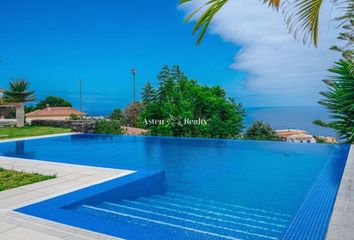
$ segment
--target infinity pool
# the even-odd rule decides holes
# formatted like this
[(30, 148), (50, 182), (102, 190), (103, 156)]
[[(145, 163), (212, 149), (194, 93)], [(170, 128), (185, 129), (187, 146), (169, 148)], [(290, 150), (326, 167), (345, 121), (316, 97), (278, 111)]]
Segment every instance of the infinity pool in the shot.
[[(106, 227), (97, 228), (92, 224), (78, 223), (77, 226), (129, 239), (298, 239), (299, 234), (314, 234), (312, 239), (324, 239), (325, 233), (349, 150), (349, 145), (299, 144), (280, 142), (266, 142), (158, 137), (142, 137), (80, 134), (76, 135), (4, 143), (0, 143), (0, 155), (15, 157), (103, 167), (137, 170), (137, 175), (127, 176), (119, 189), (113, 187), (119, 182), (110, 182), (112, 189), (94, 200), (81, 200), (73, 205), (71, 200), (76, 196), (68, 194), (61, 199), (61, 203), (70, 201), (70, 206), (61, 205), (60, 209), (68, 213), (96, 220), (96, 225), (106, 222)], [(48, 217), (45, 213), (35, 214), (41, 207), (40, 203), (33, 207), (26, 207), (17, 211), (74, 225), (67, 217)], [(313, 227), (301, 220), (314, 217)], [(130, 181), (137, 182), (129, 188), (122, 190)], [(91, 189), (91, 193), (99, 190), (99, 185)], [(45, 204), (52, 204), (49, 199)]]

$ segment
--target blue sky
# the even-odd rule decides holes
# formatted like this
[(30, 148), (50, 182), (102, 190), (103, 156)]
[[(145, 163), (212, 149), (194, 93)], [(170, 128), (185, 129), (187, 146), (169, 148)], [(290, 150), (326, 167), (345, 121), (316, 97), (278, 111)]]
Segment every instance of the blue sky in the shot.
[[(248, 40), (233, 39), (230, 30), (235, 24), (227, 19), (227, 12), (220, 15), (201, 46), (197, 47), (191, 32), (192, 24), (184, 24), (183, 19), (189, 8), (177, 8), (176, 1), (164, 0), (147, 1), (143, 0), (118, 1), (112, 0), (52, 0), (0, 0), (0, 60), (0, 87), (6, 87), (9, 80), (19, 77), (26, 77), (31, 83), (32, 89), (36, 90), (38, 99), (51, 95), (57, 95), (69, 98), (77, 107), (79, 79), (84, 80), (84, 110), (106, 111), (114, 106), (123, 107), (131, 100), (132, 94), (130, 68), (137, 68), (138, 90), (148, 81), (156, 84), (156, 75), (164, 64), (179, 64), (186, 75), (204, 84), (213, 85), (221, 85), (233, 97), (247, 106), (302, 105), (313, 105), (316, 99), (310, 94), (299, 91), (288, 99), (283, 95), (272, 89), (271, 85), (254, 83), (252, 76), (262, 77), (262, 73), (248, 67), (242, 67), (244, 63), (261, 68), (259, 62), (250, 63), (241, 58), (249, 45)], [(295, 100), (301, 96), (301, 102)], [(280, 84), (283, 89), (288, 87)], [(269, 57), (273, 52), (267, 52)], [(262, 8), (266, 8), (256, 1)]]

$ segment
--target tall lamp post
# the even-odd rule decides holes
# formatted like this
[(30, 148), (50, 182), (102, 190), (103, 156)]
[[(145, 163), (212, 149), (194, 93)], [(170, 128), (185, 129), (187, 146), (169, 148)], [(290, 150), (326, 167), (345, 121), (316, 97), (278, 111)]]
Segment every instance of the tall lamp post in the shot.
[(136, 101), (136, 73), (137, 73), (136, 69), (132, 68), (134, 69), (131, 69), (131, 71), (133, 78), (133, 103), (137, 102)]

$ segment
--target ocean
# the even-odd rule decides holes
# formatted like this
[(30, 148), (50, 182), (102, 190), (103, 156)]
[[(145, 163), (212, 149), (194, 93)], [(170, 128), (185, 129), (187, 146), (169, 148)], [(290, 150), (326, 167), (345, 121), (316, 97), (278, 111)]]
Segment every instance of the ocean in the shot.
[(250, 126), (254, 120), (261, 120), (269, 123), (273, 128), (278, 129), (302, 129), (308, 131), (310, 134), (315, 135), (336, 136), (336, 133), (331, 129), (321, 127), (312, 123), (314, 120), (318, 119), (322, 120), (326, 122), (330, 120), (329, 115), (325, 108), (319, 106), (307, 107), (256, 107), (246, 108), (246, 114), (245, 123), (246, 127)]

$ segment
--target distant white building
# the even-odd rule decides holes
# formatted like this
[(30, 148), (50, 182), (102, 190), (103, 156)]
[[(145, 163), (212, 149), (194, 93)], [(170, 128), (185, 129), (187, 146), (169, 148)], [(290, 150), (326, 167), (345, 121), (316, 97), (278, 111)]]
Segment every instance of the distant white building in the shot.
[(287, 138), (287, 141), (290, 142), (307, 143), (316, 143), (316, 139), (311, 135), (307, 134), (294, 134), (296, 135), (292, 135)]
[(316, 139), (311, 135), (307, 132), (303, 130), (290, 129), (286, 129), (284, 130), (276, 130), (277, 135), (282, 139), (285, 141), (289, 142), (306, 143), (316, 143)]

